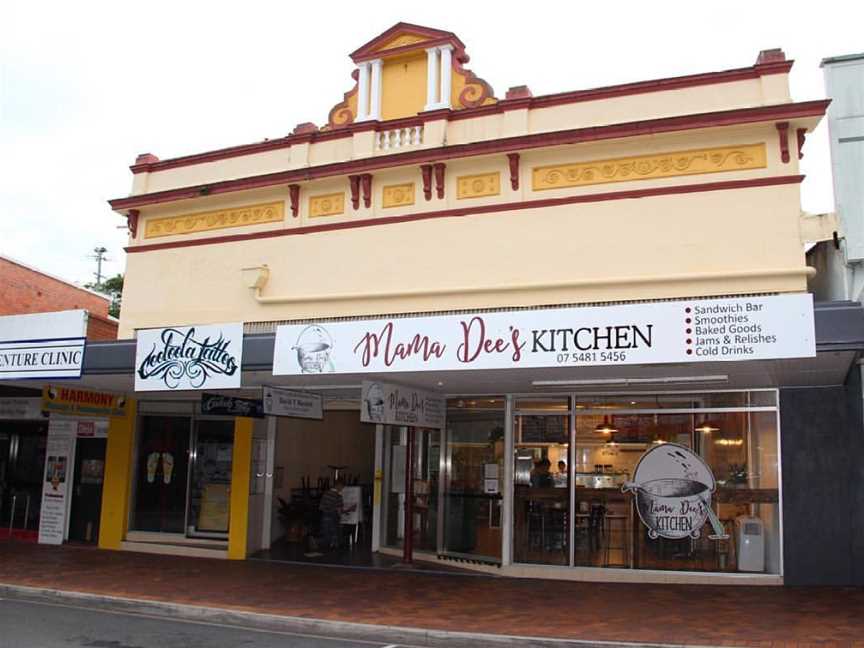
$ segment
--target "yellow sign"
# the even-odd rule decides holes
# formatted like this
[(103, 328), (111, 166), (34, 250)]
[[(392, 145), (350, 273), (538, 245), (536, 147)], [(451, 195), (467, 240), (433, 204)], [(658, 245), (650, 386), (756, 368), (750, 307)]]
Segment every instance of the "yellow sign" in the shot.
[(42, 409), (47, 412), (74, 415), (125, 417), (127, 412), (127, 400), (125, 395), (121, 395), (62, 386), (48, 385), (43, 388), (42, 403)]
[(197, 527), (199, 531), (227, 532), (229, 523), (229, 486), (225, 484), (209, 483), (203, 489), (197, 523)]

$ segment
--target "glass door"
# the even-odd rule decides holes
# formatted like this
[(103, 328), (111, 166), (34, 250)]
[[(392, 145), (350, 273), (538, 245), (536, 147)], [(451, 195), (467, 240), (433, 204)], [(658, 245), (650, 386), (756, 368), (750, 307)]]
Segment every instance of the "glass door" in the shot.
[(449, 399), (448, 403), (444, 461), (444, 479), (441, 518), (443, 525), (442, 543), (445, 555), (496, 563), (501, 561), (502, 535), (501, 522), (505, 424), (505, 403), (503, 397)]
[(568, 398), (558, 399), (522, 399), (516, 401), (513, 428), (514, 439), (513, 558), (515, 562), (562, 565), (570, 565), (570, 532), (571, 520), (570, 483), (570, 419)]
[(233, 449), (234, 425), (233, 420), (214, 420), (202, 419), (195, 422), (192, 444), (187, 523), (187, 533), (190, 537), (227, 538), (229, 528), (230, 496)]

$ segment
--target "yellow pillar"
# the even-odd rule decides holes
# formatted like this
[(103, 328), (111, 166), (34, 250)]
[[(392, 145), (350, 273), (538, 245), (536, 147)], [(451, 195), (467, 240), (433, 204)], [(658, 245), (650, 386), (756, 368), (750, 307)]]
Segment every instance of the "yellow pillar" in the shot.
[(253, 418), (235, 418), (230, 497), (230, 515), (229, 528), (228, 559), (246, 559), (247, 549), (249, 501), (253, 428)]
[(126, 404), (126, 417), (111, 417), (109, 421), (99, 533), (99, 547), (106, 549), (119, 549), (126, 535), (128, 524), (130, 494), (133, 475), (134, 437), (137, 403), (134, 399), (129, 399)]

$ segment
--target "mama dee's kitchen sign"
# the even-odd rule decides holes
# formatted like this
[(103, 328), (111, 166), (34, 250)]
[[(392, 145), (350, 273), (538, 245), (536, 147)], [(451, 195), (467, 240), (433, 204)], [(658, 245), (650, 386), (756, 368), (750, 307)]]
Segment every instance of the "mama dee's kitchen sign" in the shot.
[(88, 314), (85, 310), (65, 311), (0, 317), (0, 379), (80, 378), (82, 372)]
[(410, 387), (377, 381), (363, 381), (361, 389), (361, 422), (442, 429), (444, 425), (446, 406), (444, 398), (438, 395)]
[(241, 372), (243, 328), (241, 323), (177, 327), (143, 330), (137, 333), (135, 391), (191, 390), (211, 388), (239, 388), (241, 384)]
[(810, 293), (779, 296), (662, 302), (603, 307), (580, 307), (440, 316), (350, 321), (277, 327), (273, 374), (280, 375), (413, 371), (639, 364), (751, 360), (815, 356), (813, 301)]
[(661, 537), (670, 539), (699, 538), (706, 520), (710, 520), (714, 532), (708, 537), (713, 540), (729, 538), (711, 506), (711, 501), (716, 485), (712, 471), (703, 459), (684, 446), (670, 443), (664, 443), (653, 447), (643, 454), (636, 468), (633, 481), (623, 485), (622, 491), (635, 493), (637, 511), (652, 540)]

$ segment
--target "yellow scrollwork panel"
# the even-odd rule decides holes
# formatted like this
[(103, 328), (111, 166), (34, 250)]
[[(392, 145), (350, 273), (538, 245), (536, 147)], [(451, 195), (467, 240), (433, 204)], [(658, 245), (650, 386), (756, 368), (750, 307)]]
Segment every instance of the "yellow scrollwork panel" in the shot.
[(765, 143), (681, 151), (649, 155), (538, 167), (532, 170), (532, 187), (534, 191), (617, 182), (763, 168), (767, 166)]
[(326, 195), (312, 196), (309, 200), (309, 218), (337, 215), (344, 213), (345, 205), (345, 198), (344, 193), (335, 193)]
[(284, 202), (280, 202), (251, 205), (247, 206), (178, 216), (149, 219), (145, 221), (145, 238), (156, 238), (160, 237), (190, 234), (220, 229), (284, 221)]
[(457, 182), (457, 199), (464, 199), (498, 195), (500, 192), (500, 173), (496, 172), (494, 173), (482, 174), (458, 177)]
[(415, 183), (402, 184), (383, 187), (383, 197), (382, 202), (384, 208), (399, 207), (413, 205), (415, 202)]

